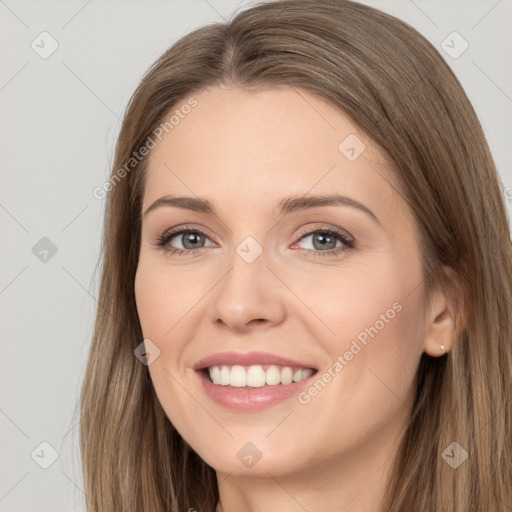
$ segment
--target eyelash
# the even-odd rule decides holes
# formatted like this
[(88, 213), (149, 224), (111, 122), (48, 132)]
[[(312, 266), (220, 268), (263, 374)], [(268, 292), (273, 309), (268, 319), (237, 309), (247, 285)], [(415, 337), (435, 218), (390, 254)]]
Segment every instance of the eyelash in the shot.
[[(314, 254), (314, 257), (324, 257), (341, 253), (356, 247), (355, 241), (347, 237), (344, 232), (335, 228), (318, 228), (316, 229), (302, 232), (297, 242), (310, 235), (320, 233), (329, 235), (334, 235), (336, 239), (341, 241), (344, 246), (323, 251), (307, 249), (303, 249)], [(163, 250), (170, 254), (179, 256), (184, 255), (191, 255), (204, 248), (191, 249), (186, 249), (166, 248), (165, 246), (169, 243), (171, 239), (179, 235), (191, 232), (207, 236), (204, 232), (199, 229), (187, 225), (172, 231), (167, 232), (159, 236), (155, 244), (158, 249)]]

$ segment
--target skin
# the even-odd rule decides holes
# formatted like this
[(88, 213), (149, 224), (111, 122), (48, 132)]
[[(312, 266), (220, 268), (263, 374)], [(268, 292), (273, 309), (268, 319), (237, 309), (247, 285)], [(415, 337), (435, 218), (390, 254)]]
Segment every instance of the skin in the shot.
[[(199, 455), (218, 472), (220, 500), (216, 511), (326, 511), (329, 507), (353, 512), (380, 511), (389, 468), (410, 414), (416, 382), (416, 372), (422, 352), (440, 357), (442, 343), (448, 352), (454, 334), (453, 303), (445, 294), (436, 293), (430, 307), (426, 308), (417, 228), (407, 204), (396, 190), (393, 171), (382, 150), (345, 116), (327, 103), (305, 91), (284, 87), (251, 92), (218, 86), (194, 95), (199, 104), (151, 151), (141, 212), (162, 196), (170, 194), (208, 199), (215, 209), (216, 216), (164, 205), (143, 216), (140, 255), (134, 288), (143, 335), (159, 347), (160, 355), (148, 366), (157, 396), (171, 422)], [(296, 396), (257, 412), (232, 412), (208, 399), (191, 367), (201, 358), (222, 351), (265, 351), (308, 362), (322, 374), (349, 349), (357, 335), (377, 322), (396, 302), (402, 307), (354, 357), (305, 405)], [(281, 215), (276, 204), (284, 197), (338, 193), (368, 206), (379, 222), (360, 209), (346, 205), (321, 206)], [(197, 253), (173, 254), (155, 246), (158, 236), (186, 224), (205, 232), (206, 238), (196, 243)], [(314, 242), (316, 229), (343, 229), (357, 245), (353, 248), (318, 258), (323, 246)], [(367, 147), (355, 161), (349, 161), (337, 146), (350, 134), (355, 134)], [(254, 237), (264, 252), (250, 264), (237, 254), (236, 247), (248, 236)], [(253, 467), (246, 467), (236, 455), (250, 441), (263, 455)], [(184, 236), (177, 235), (166, 248), (184, 248)]]

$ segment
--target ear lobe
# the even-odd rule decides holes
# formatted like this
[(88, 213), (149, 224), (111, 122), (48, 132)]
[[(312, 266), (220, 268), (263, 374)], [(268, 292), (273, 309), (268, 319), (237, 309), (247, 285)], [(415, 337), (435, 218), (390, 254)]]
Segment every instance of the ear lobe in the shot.
[(432, 297), (430, 309), (428, 315), (423, 348), (424, 352), (433, 357), (438, 357), (447, 353), (453, 346), (461, 329), (464, 325), (463, 304), (463, 293), (461, 287), (460, 288), (453, 272), (449, 268), (446, 274), (450, 274), (449, 285), (440, 288)]

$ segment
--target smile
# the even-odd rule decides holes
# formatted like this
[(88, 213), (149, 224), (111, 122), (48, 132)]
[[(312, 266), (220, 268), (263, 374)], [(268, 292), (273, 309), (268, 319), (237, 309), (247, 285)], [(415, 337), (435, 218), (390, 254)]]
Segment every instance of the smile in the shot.
[[(263, 384), (256, 386), (242, 385), (249, 373), (249, 382), (251, 382), (253, 372), (258, 374), (259, 381), (253, 380), (253, 384), (262, 382), (262, 372), (266, 377), (269, 369), (270, 369), (270, 377), (276, 379), (273, 382), (284, 373), (286, 383), (290, 378), (290, 370), (285, 367), (280, 370), (268, 368), (264, 371), (260, 364), (260, 369), (251, 371), (249, 366), (247, 371), (242, 367), (242, 371), (235, 366), (234, 381), (230, 380), (233, 367), (228, 367), (224, 370), (220, 367), (215, 370), (211, 368), (194, 371), (207, 397), (223, 408), (240, 412), (250, 412), (270, 407), (296, 395), (309, 386), (317, 371), (310, 369), (301, 370), (301, 381), (292, 381), (286, 384), (280, 381), (275, 384)], [(230, 384), (216, 384), (209, 375), (210, 371), (215, 373), (219, 372), (219, 376), (224, 372), (225, 378), (229, 369)], [(296, 370), (297, 377), (299, 369)]]
[(213, 384), (240, 388), (244, 387), (259, 388), (267, 386), (286, 385), (306, 379), (312, 375), (315, 370), (308, 368), (294, 368), (289, 366), (269, 365), (253, 365), (249, 366), (235, 365), (214, 365), (207, 369), (207, 375)]

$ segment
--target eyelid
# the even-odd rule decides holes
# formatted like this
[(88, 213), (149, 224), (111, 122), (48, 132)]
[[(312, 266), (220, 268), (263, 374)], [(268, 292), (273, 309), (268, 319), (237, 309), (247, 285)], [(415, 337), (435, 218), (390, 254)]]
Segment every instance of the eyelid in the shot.
[(306, 235), (310, 235), (316, 232), (323, 231), (333, 232), (334, 233), (343, 236), (351, 241), (355, 241), (354, 237), (347, 231), (343, 229), (338, 227), (325, 224), (319, 223), (319, 225), (310, 226), (302, 228), (299, 232), (299, 239)]
[(182, 233), (188, 231), (198, 232), (206, 236), (211, 239), (210, 233), (208, 229), (201, 226), (190, 224), (185, 224), (183, 225), (178, 225), (172, 228), (167, 229), (160, 237), (166, 237), (172, 235), (174, 236)]

